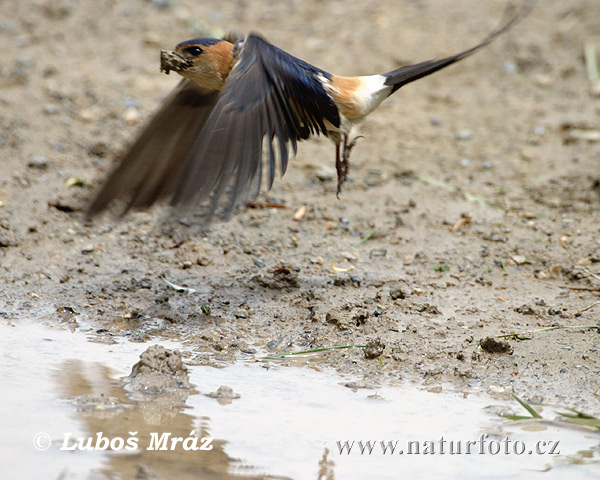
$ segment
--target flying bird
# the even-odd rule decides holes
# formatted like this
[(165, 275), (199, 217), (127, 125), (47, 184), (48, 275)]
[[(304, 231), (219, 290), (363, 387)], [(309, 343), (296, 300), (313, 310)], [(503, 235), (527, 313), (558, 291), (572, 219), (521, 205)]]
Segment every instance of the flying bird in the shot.
[(223, 39), (197, 38), (179, 43), (173, 51), (161, 51), (161, 72), (175, 71), (183, 78), (130, 147), (124, 153), (88, 208), (90, 218), (107, 208), (114, 199), (120, 198), (126, 202), (123, 211), (146, 208), (161, 200), (167, 200), (173, 207), (188, 207), (210, 218), (216, 214), (226, 218), (237, 208), (257, 197), (263, 181), (270, 190), (277, 170), (284, 175), (291, 152), (297, 153), (297, 142), (322, 133), (335, 144), (335, 161), (338, 178), (338, 197), (347, 175), (350, 153), (356, 142), (350, 135), (353, 126), (375, 110), (384, 100), (403, 86), (455, 63), (481, 49), (510, 28), (529, 12), (523, 7), (480, 43), (455, 55), (401, 67), (383, 74), (349, 77), (335, 75), (297, 58), (270, 43), (256, 32), (242, 37), (231, 33)]

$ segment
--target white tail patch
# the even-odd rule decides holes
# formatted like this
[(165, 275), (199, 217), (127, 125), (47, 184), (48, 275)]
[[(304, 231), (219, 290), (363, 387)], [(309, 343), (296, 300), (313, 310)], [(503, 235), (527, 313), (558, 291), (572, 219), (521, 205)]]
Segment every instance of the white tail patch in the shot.
[(357, 103), (361, 104), (361, 118), (367, 115), (377, 108), (382, 102), (391, 93), (392, 87), (388, 85), (385, 85), (386, 77), (382, 75), (359, 76), (360, 83), (358, 89), (354, 92), (357, 98)]

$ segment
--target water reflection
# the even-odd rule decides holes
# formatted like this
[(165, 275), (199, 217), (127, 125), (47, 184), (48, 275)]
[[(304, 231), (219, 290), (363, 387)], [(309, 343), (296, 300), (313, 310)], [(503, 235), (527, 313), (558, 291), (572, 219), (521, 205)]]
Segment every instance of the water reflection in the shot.
[[(413, 387), (350, 390), (342, 385), (346, 382), (331, 373), (270, 365), (239, 363), (227, 368), (191, 367), (190, 380), (197, 390), (179, 390), (167, 395), (144, 395), (132, 391), (125, 378), (147, 345), (120, 340), (118, 344), (91, 343), (83, 333), (47, 328), (35, 325), (0, 325), (0, 331), (6, 347), (1, 353), (0, 380), (3, 386), (0, 401), (3, 433), (0, 446), (3, 479), (36, 478), (237, 479), (397, 479), (400, 471), (407, 478), (461, 477), (465, 479), (496, 478), (522, 478), (524, 473), (546, 471), (543, 479), (571, 477), (596, 479), (599, 466), (598, 434), (541, 423), (513, 423), (502, 421), (488, 405), (495, 404), (521, 412), (514, 402), (500, 402), (478, 395), (433, 394)], [(501, 455), (397, 454), (407, 441), (475, 441), (485, 433), (488, 443), (506, 438), (529, 446), (538, 441), (560, 440), (560, 455)], [(61, 451), (66, 433), (70, 433), (69, 447), (76, 445), (77, 439), (138, 439), (138, 448), (131, 451)], [(212, 437), (212, 450), (185, 451), (181, 444), (171, 450), (148, 450), (153, 435), (188, 438), (193, 430), (198, 437)], [(241, 397), (222, 403), (204, 394), (216, 391), (225, 384)], [(46, 432), (53, 442), (47, 450), (37, 451), (31, 441), (38, 432)], [(381, 446), (397, 440), (396, 454), (384, 453)], [(374, 451), (365, 451), (365, 442), (374, 442)], [(344, 445), (354, 445), (352, 452), (339, 452)], [(177, 348), (176, 343), (160, 342), (168, 348)]]
[[(235, 470), (245, 470), (242, 478), (263, 479), (262, 475), (248, 475), (249, 470), (224, 452), (226, 440), (210, 439), (211, 450), (186, 451), (180, 442), (172, 450), (170, 440), (175, 437), (188, 438), (192, 432), (200, 439), (197, 443), (198, 449), (208, 442), (201, 438), (211, 438), (210, 419), (205, 416), (196, 417), (185, 404), (188, 396), (199, 392), (181, 390), (165, 395), (149, 395), (140, 401), (132, 401), (132, 393), (128, 392), (123, 377), (114, 379), (114, 373), (103, 364), (84, 362), (80, 360), (66, 360), (60, 364), (55, 379), (61, 396), (74, 406), (80, 425), (81, 433), (69, 441), (69, 448), (75, 448), (74, 454), (84, 455), (88, 452), (81, 452), (77, 440), (84, 439), (84, 445), (103, 446), (108, 442), (98, 442), (99, 438), (113, 439), (120, 438), (125, 440), (133, 437), (138, 448), (134, 452), (121, 451), (107, 454), (97, 472), (109, 478), (140, 478), (217, 479), (228, 479), (237, 477)], [(167, 448), (167, 450), (149, 450), (149, 448)], [(161, 437), (169, 440), (161, 441)]]

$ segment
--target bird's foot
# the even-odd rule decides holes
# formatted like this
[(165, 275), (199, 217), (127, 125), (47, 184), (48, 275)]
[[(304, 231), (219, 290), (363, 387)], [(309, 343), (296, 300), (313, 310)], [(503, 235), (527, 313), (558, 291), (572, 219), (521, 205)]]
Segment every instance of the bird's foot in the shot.
[(343, 159), (345, 160), (346, 166), (346, 170), (348, 167), (348, 162), (350, 154), (356, 143), (359, 138), (364, 138), (364, 136), (362, 135), (358, 135), (349, 143), (345, 143), (344, 148), (343, 155)]

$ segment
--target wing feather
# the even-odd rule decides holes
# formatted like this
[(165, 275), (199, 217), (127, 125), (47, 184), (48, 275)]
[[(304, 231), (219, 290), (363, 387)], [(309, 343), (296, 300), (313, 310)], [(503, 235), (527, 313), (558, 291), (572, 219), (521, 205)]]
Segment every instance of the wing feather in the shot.
[[(263, 168), (263, 146), (266, 138), (268, 150), (267, 172), (269, 189), (273, 183), (278, 160), (281, 173), (285, 173), (290, 152), (288, 144), (296, 154), (298, 142), (313, 134), (326, 134), (325, 121), (339, 127), (339, 115), (334, 103), (323, 87), (320, 77), (328, 74), (292, 56), (272, 45), (256, 34), (250, 34), (244, 40), (239, 53), (239, 58), (228, 77), (217, 102), (188, 158), (178, 182), (171, 203), (176, 206), (189, 206), (209, 215), (216, 214), (229, 217), (236, 207), (255, 197), (262, 182)], [(273, 139), (278, 145), (278, 155), (274, 154)]]
[(131, 208), (146, 208), (158, 200), (171, 194), (191, 149), (217, 101), (217, 93), (201, 91), (185, 78), (165, 100), (162, 106), (129, 149), (125, 152), (89, 207), (87, 213), (90, 217), (105, 209), (112, 200), (120, 197), (128, 200), (123, 214)]
[[(191, 81), (183, 79), (117, 165), (89, 208), (88, 215), (92, 216), (104, 209), (116, 197), (127, 200), (125, 211), (134, 208), (145, 208), (166, 197), (174, 207), (193, 207), (210, 218), (216, 214), (227, 218), (239, 206), (254, 198), (260, 190), (265, 162), (267, 173), (267, 187), (271, 188), (278, 167), (281, 174), (285, 173), (291, 151), (297, 152), (297, 142), (316, 134), (327, 135), (326, 122), (338, 128), (340, 120), (337, 108), (322, 84), (322, 78), (332, 78), (329, 74), (286, 53), (255, 34), (250, 34), (238, 44), (239, 56), (220, 92), (207, 92), (197, 88)], [(263, 157), (265, 138), (267, 143), (266, 162)]]

